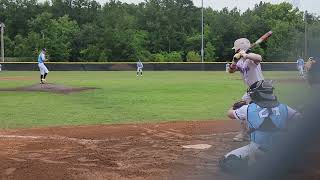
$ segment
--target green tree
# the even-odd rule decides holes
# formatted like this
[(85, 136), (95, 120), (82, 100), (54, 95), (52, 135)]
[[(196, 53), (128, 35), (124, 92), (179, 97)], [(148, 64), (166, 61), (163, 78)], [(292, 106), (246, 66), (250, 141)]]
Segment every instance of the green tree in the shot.
[(70, 58), (71, 54), (71, 48), (72, 42), (78, 34), (80, 30), (76, 22), (71, 20), (68, 16), (65, 16), (61, 17), (56, 20), (54, 19), (50, 21), (50, 28), (44, 30), (45, 34), (47, 34), (49, 41), (46, 45), (47, 48), (51, 58), (58, 61), (62, 61)]
[(4, 46), (5, 50), (5, 56), (8, 57), (13, 57), (14, 55), (14, 43), (9, 37), (5, 35), (4, 37), (5, 47)]
[(27, 44), (25, 38), (22, 37), (22, 35), (16, 35), (14, 39), (14, 43), (15, 42), (13, 55), (16, 57), (27, 57), (28, 55), (28, 49), (27, 51), (28, 47), (25, 45)]
[[(123, 3), (117, 0), (111, 0), (101, 6), (96, 0), (54, 0), (50, 1), (26, 0), (0, 0), (0, 21), (6, 24), (5, 32), (6, 40), (6, 54), (15, 57), (34, 56), (35, 49), (39, 50), (43, 47), (47, 47), (48, 53), (53, 60), (61, 61), (134, 61), (138, 58), (148, 61), (185, 61), (191, 58), (190, 52), (199, 52), (201, 48), (201, 9), (193, 5), (193, 0), (147, 0), (139, 4), (133, 4)], [(253, 42), (270, 29), (275, 33), (272, 38), (252, 50), (264, 56), (264, 61), (288, 60), (295, 59), (304, 52), (304, 26), (303, 13), (288, 3), (273, 4), (261, 2), (253, 8), (241, 13), (239, 9), (230, 9), (214, 10), (210, 8), (204, 8), (204, 19), (205, 61), (211, 61), (215, 60), (223, 61), (231, 59), (234, 53), (231, 48), (236, 39), (245, 37)], [(309, 55), (316, 55), (318, 51), (319, 39), (319, 17), (307, 12)]]
[(205, 51), (205, 60), (208, 61), (215, 61), (216, 59), (216, 52), (215, 52), (216, 50), (214, 46), (209, 42), (206, 44)]
[(201, 56), (199, 55), (200, 54), (194, 51), (191, 51), (187, 53), (187, 62), (200, 62), (201, 60)]
[(174, 52), (166, 53), (164, 55), (165, 57), (165, 61), (168, 62), (182, 62), (182, 52), (172, 51)]

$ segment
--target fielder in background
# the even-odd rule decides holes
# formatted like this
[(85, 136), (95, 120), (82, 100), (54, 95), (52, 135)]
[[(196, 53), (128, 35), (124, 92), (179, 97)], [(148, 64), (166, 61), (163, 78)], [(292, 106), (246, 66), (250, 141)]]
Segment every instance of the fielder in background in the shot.
[(306, 73), (308, 73), (312, 67), (312, 65), (316, 63), (316, 62), (313, 57), (310, 57), (306, 63), (305, 62), (304, 69)]
[(244, 105), (236, 110), (230, 109), (227, 114), (229, 118), (241, 121), (247, 121), (250, 136), (251, 140), (249, 144), (243, 147), (234, 150), (223, 156), (219, 163), (220, 168), (225, 171), (231, 173), (240, 172), (247, 169), (252, 164), (267, 152), (271, 150), (274, 145), (273, 143), (283, 135), (292, 121), (302, 115), (285, 104), (278, 102), (277, 97), (273, 93), (274, 88), (271, 81), (265, 81), (263, 80), (258, 82), (248, 90), (252, 101), (249, 105)]
[(38, 65), (40, 72), (40, 83), (42, 84), (46, 83), (46, 77), (49, 72), (47, 68), (44, 63), (46, 60), (45, 53), (46, 55), (46, 50), (44, 47), (38, 57)]
[(296, 63), (297, 63), (297, 68), (299, 72), (299, 76), (303, 78), (304, 78), (304, 65), (305, 65), (304, 61), (300, 56), (299, 58)]
[[(234, 55), (232, 64), (229, 67), (229, 73), (233, 73), (237, 71), (239, 71), (244, 82), (249, 89), (252, 85), (253, 85), (259, 81), (264, 80), (264, 76), (263, 76), (260, 63), (262, 59), (261, 55), (252, 53), (250, 51), (251, 44), (249, 40), (245, 38), (240, 38), (234, 42), (234, 46), (233, 48), (236, 54)], [(241, 129), (240, 133), (233, 138), (234, 141), (245, 141), (249, 139), (249, 138), (246, 133), (246, 125), (242, 121), (241, 125)], [(242, 100), (248, 103), (251, 102), (251, 97), (246, 93), (242, 96)]]
[(141, 77), (142, 77), (143, 71), (142, 73), (143, 65), (143, 64), (139, 58), (139, 61), (137, 63), (137, 77), (139, 76), (139, 72)]
[(230, 64), (228, 62), (226, 65), (226, 72), (230, 72), (229, 71)]
[(306, 64), (306, 65), (309, 64), (307, 70), (307, 75), (308, 73), (307, 79), (311, 87), (317, 87), (315, 88), (320, 89), (320, 63), (314, 60), (315, 59), (311, 57)]

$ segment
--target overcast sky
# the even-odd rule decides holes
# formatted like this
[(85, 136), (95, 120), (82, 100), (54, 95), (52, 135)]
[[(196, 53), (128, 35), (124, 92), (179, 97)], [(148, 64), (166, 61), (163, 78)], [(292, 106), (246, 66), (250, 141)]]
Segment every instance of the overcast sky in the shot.
[[(231, 9), (235, 7), (237, 7), (242, 10), (246, 10), (248, 8), (252, 8), (256, 4), (260, 2), (261, 0), (203, 0), (205, 8), (206, 7), (210, 6), (214, 9), (219, 9), (219, 10), (225, 7), (227, 7)], [(310, 12), (315, 13), (320, 16), (320, 0), (262, 0), (264, 2), (278, 3), (285, 2), (289, 2), (294, 4), (300, 7), (300, 9), (307, 10)], [(144, 2), (144, 0), (120, 0), (121, 2), (134, 3)], [(194, 4), (197, 6), (201, 6), (201, 0), (193, 0)], [(98, 2), (103, 3), (107, 2), (109, 0), (97, 0)]]

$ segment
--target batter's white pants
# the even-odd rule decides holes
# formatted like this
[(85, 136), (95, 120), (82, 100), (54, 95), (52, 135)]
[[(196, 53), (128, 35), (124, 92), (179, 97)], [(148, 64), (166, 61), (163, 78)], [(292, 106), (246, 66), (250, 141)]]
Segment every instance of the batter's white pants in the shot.
[(242, 100), (246, 101), (248, 103), (252, 101), (250, 100), (252, 100), (250, 96), (247, 92), (242, 96)]
[(45, 73), (49, 73), (48, 69), (47, 68), (44, 64), (45, 63), (39, 63), (38, 65), (40, 72), (41, 75), (44, 75)]

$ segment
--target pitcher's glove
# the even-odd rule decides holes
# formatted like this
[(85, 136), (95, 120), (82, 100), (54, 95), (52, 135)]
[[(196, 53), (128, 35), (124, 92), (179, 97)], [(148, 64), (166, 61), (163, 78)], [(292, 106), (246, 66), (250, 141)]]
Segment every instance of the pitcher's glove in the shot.
[(239, 101), (233, 104), (232, 109), (233, 107), (233, 111), (234, 110), (238, 109), (245, 105), (247, 105), (247, 102), (243, 100)]

